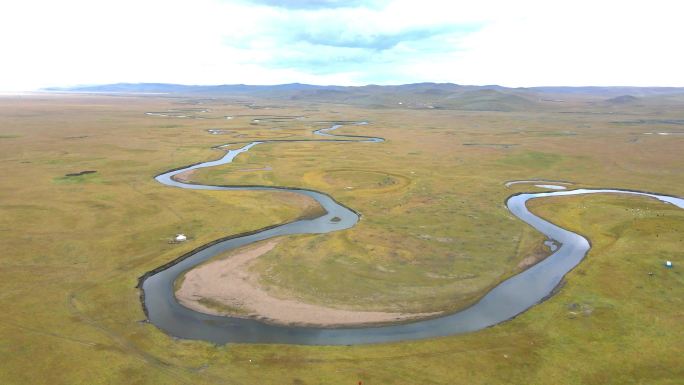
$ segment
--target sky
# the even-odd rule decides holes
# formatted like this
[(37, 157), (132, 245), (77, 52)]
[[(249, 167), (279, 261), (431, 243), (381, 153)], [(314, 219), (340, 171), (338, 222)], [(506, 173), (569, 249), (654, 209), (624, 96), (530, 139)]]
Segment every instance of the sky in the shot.
[(34, 90), (42, 87), (134, 82), (155, 82), (189, 84), (281, 84), (294, 82), (327, 85), (399, 84), (421, 82), (450, 82), (459, 84), (519, 86), (584, 85), (684, 86), (684, 2), (661, 0), (632, 1), (592, 0), (557, 1), (507, 0), (438, 1), (432, 0), (232, 0), (3, 0), (0, 4), (0, 90)]

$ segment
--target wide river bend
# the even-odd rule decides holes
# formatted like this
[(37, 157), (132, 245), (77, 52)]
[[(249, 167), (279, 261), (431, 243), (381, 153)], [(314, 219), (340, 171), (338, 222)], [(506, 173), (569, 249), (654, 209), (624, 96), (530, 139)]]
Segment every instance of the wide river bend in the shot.
[[(327, 328), (272, 325), (253, 319), (210, 315), (194, 311), (179, 304), (174, 295), (174, 281), (182, 273), (223, 252), (270, 238), (287, 235), (325, 233), (347, 229), (355, 225), (359, 219), (358, 214), (323, 193), (305, 189), (262, 186), (218, 186), (181, 182), (172, 177), (187, 171), (230, 163), (236, 156), (262, 143), (285, 142), (296, 142), (301, 140), (252, 141), (237, 149), (228, 150), (221, 159), (196, 164), (157, 175), (156, 180), (164, 185), (187, 189), (229, 191), (248, 190), (271, 191), (287, 191), (308, 196), (317, 201), (328, 213), (317, 218), (300, 220), (222, 239), (203, 246), (166, 265), (145, 274), (140, 280), (144, 308), (150, 322), (169, 334), (179, 338), (203, 340), (219, 344), (230, 343), (271, 343), (321, 345), (350, 345), (422, 339), (471, 332), (492, 326), (510, 319), (539, 303), (553, 292), (565, 274), (579, 264), (590, 248), (589, 240), (580, 235), (562, 228), (531, 213), (526, 206), (527, 200), (545, 197), (608, 193), (624, 194), (648, 197), (684, 208), (684, 199), (676, 197), (645, 192), (614, 189), (581, 189), (517, 194), (507, 198), (506, 205), (512, 214), (560, 245), (550, 256), (526, 270), (502, 282), (487, 293), (475, 304), (458, 312), (436, 318), (386, 326), (346, 328)], [(322, 139), (317, 141), (366, 142), (383, 142), (381, 138), (345, 135), (345, 139)], [(337, 137), (329, 132), (342, 126), (337, 124), (313, 132), (319, 136)]]

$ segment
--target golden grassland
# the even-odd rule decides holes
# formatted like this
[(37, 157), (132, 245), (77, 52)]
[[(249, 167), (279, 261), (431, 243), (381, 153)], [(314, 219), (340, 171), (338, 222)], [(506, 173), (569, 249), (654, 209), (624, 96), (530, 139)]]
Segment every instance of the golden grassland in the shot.
[[(251, 230), (310, 214), (310, 203), (281, 193), (187, 191), (158, 185), (151, 177), (170, 168), (217, 158), (222, 153), (208, 148), (219, 143), (255, 139), (311, 139), (310, 131), (331, 120), (369, 120), (371, 125), (341, 128), (338, 133), (385, 137), (386, 143), (284, 143), (259, 145), (230, 165), (199, 171), (193, 180), (221, 184), (267, 184), (310, 188), (324, 191), (363, 214), (357, 227), (338, 233), (287, 238), (254, 267), (271, 290), (310, 301), (353, 308), (414, 311), (453, 310), (473, 301), (495, 283), (519, 270), (520, 261), (537, 250), (543, 238), (510, 215), (502, 203), (513, 192), (538, 190), (530, 185), (502, 186), (508, 180), (537, 178), (575, 181), (578, 186), (631, 188), (684, 196), (684, 138), (641, 134), (674, 129), (658, 120), (682, 118), (681, 109), (604, 107), (577, 102), (561, 109), (532, 112), (474, 112), (439, 110), (364, 109), (339, 105), (287, 105), (255, 110), (233, 101), (205, 100), (206, 117), (229, 115), (235, 119), (187, 119), (144, 116), (144, 112), (198, 107), (178, 97), (43, 96), (0, 99), (0, 157), (4, 190), (0, 194), (0, 237), (3, 247), (0, 262), (0, 384), (96, 384), (100, 383), (235, 384), (421, 384), (537, 384), (680, 383), (684, 377), (683, 284), (681, 269), (664, 270), (664, 259), (683, 264), (684, 211), (647, 199), (609, 195), (534, 200), (531, 210), (592, 239), (593, 247), (585, 261), (568, 275), (558, 295), (507, 323), (475, 333), (415, 342), (349, 347), (225, 345), (176, 340), (145, 322), (136, 285), (138, 276), (206, 242), (233, 233)], [(177, 231), (190, 235), (187, 244), (168, 243)], [(271, 120), (263, 115), (306, 116), (299, 120)], [(232, 130), (228, 135), (208, 135), (209, 128)], [(85, 170), (98, 172), (72, 178), (64, 175)], [(642, 119), (657, 123), (625, 124)]]
[[(266, 256), (262, 257), (254, 269), (273, 293), (321, 304), (384, 311), (432, 312), (462, 308), (478, 298), (493, 285), (518, 270), (518, 264), (541, 244), (541, 236), (523, 226), (501, 206), (508, 194), (532, 187), (518, 184), (512, 191), (503, 187), (504, 181), (513, 179), (546, 178), (576, 181), (579, 186), (610, 186), (676, 191), (673, 185), (658, 188), (652, 185), (653, 176), (635, 172), (635, 168), (651, 161), (659, 173), (676, 171), (683, 156), (679, 153), (682, 141), (632, 142), (634, 129), (626, 130), (599, 122), (585, 129), (575, 116), (569, 118), (564, 114), (540, 114), (533, 122), (529, 115), (411, 111), (413, 112), (381, 111), (359, 116), (372, 122), (370, 126), (347, 126), (337, 130), (336, 134), (377, 135), (387, 139), (386, 143), (280, 143), (259, 145), (233, 164), (200, 171), (194, 178), (204, 183), (221, 184), (257, 184), (306, 187), (327, 192), (363, 215), (361, 222), (352, 229), (324, 236), (301, 236), (288, 238)], [(299, 121), (303, 137), (313, 128), (322, 125)], [(235, 171), (269, 166), (269, 170), (245, 173)], [(506, 149), (495, 144), (516, 144)], [(660, 183), (678, 183), (672, 179)]]

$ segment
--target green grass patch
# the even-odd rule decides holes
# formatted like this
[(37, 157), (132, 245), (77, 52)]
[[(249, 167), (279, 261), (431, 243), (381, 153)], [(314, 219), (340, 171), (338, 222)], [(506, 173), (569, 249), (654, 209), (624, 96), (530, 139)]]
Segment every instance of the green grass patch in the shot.
[(498, 162), (501, 164), (508, 166), (530, 168), (544, 168), (554, 166), (563, 160), (563, 156), (558, 154), (532, 151), (527, 151), (525, 152), (518, 152), (501, 158)]

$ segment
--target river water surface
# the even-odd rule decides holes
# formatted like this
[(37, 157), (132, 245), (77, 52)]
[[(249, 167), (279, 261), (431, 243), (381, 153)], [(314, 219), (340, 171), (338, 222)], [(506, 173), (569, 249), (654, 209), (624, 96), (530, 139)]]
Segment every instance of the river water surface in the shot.
[[(359, 220), (358, 214), (323, 193), (304, 189), (254, 186), (248, 187), (214, 186), (179, 182), (172, 177), (189, 170), (211, 167), (229, 163), (238, 155), (256, 146), (270, 141), (255, 141), (228, 152), (219, 160), (206, 162), (167, 172), (156, 177), (157, 181), (168, 186), (188, 189), (230, 191), (242, 190), (287, 191), (308, 196), (317, 201), (328, 213), (314, 219), (299, 220), (211, 244), (194, 252), (177, 262), (151, 272), (141, 278), (144, 305), (149, 321), (169, 334), (180, 338), (204, 340), (220, 344), (229, 343), (274, 343), (320, 345), (350, 345), (422, 339), (476, 331), (508, 320), (537, 304), (552, 293), (564, 275), (580, 263), (590, 248), (590, 242), (580, 235), (562, 228), (531, 213), (526, 206), (527, 200), (548, 197), (587, 194), (612, 193), (645, 196), (684, 208), (684, 199), (676, 197), (643, 192), (611, 189), (581, 189), (517, 194), (508, 198), (506, 205), (511, 213), (546, 236), (558, 246), (550, 256), (526, 270), (502, 282), (487, 293), (475, 304), (459, 312), (437, 318), (387, 326), (346, 328), (321, 328), (272, 325), (257, 320), (203, 314), (180, 305), (175, 298), (173, 283), (181, 273), (223, 252), (263, 240), (284, 235), (324, 233), (343, 230), (354, 226)], [(348, 142), (382, 142), (382, 138), (358, 137), (337, 140)], [(313, 132), (318, 135), (335, 136), (329, 133), (342, 125), (335, 125)]]

